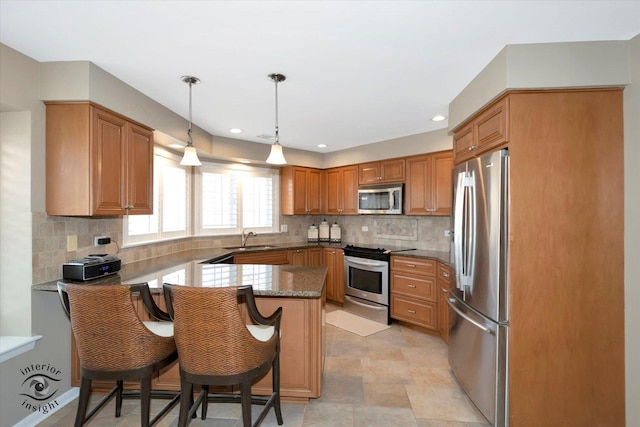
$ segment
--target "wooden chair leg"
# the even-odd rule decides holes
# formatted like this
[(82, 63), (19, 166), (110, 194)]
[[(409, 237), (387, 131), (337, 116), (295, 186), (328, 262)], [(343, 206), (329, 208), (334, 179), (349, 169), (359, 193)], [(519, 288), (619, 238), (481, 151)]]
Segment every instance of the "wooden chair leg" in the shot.
[(251, 421), (252, 417), (251, 410), (251, 379), (246, 379), (240, 384), (241, 388), (241, 402), (243, 422), (243, 427), (251, 427), (252, 425)]
[(273, 392), (276, 393), (276, 396), (274, 404), (274, 408), (278, 425), (283, 425), (283, 419), (281, 410), (280, 393), (280, 373), (279, 352), (276, 352), (272, 366), (272, 378)]
[(79, 397), (78, 404), (74, 426), (77, 427), (81, 427), (84, 423), (85, 418), (89, 402), (91, 390), (91, 380), (82, 376), (80, 388), (80, 393)]
[(121, 417), (122, 402), (123, 381), (119, 380), (115, 382), (117, 387), (116, 396), (116, 402), (115, 417)]
[(186, 381), (181, 377), (181, 398), (179, 416), (178, 427), (186, 427), (190, 420), (188, 416), (193, 400), (193, 384)]
[(140, 382), (141, 392), (140, 398), (141, 404), (141, 427), (149, 427), (150, 413), (151, 389), (151, 376), (146, 376), (141, 378)]
[(205, 396), (202, 403), (202, 410), (201, 419), (204, 420), (206, 419), (208, 407), (208, 402), (209, 386), (207, 385), (202, 385), (202, 388), (205, 392)]

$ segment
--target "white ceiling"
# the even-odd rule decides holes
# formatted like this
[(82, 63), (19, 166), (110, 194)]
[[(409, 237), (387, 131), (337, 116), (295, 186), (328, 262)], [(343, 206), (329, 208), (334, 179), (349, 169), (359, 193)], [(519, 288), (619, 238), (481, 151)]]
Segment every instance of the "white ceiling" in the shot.
[[(261, 134), (274, 135), (275, 87), (267, 75), (274, 72), (285, 74), (288, 80), (278, 85), (280, 138), (282, 145), (322, 153), (447, 127), (447, 122), (431, 122), (432, 115), (447, 115), (448, 104), (506, 44), (602, 40), (628, 40), (640, 32), (640, 1), (30, 1), (0, 0), (0, 41), (40, 62), (88, 60), (180, 115), (188, 119), (188, 86), (179, 79), (187, 74), (199, 77), (202, 83), (193, 87), (193, 122), (211, 134), (265, 143), (271, 141), (255, 137)], [(241, 135), (231, 135), (227, 129), (235, 127), (245, 130)], [(316, 147), (323, 142), (328, 148)]]

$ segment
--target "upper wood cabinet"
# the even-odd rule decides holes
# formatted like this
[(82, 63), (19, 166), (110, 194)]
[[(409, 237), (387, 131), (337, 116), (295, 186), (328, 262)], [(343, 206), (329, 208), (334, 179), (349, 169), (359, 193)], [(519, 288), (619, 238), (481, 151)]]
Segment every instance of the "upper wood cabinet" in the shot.
[(501, 145), (509, 142), (509, 130), (508, 126), (509, 116), (509, 98), (505, 97), (497, 101), (478, 114), (475, 118), (460, 128), (455, 130), (453, 141), (455, 164), (460, 163)]
[(46, 108), (46, 210), (48, 215), (80, 216), (138, 214), (153, 214), (153, 130), (130, 120), (118, 114), (88, 102), (47, 102)]
[(383, 161), (359, 164), (358, 166), (359, 174), (358, 183), (362, 185), (395, 182), (405, 182), (405, 161), (403, 157), (399, 159), (392, 159)]
[(280, 169), (281, 183), (281, 214), (288, 215), (322, 214), (321, 204), (322, 194), (321, 190), (322, 176), (323, 171), (318, 169), (294, 166), (287, 166)]
[(406, 159), (406, 167), (407, 173), (405, 194), (406, 200), (406, 215), (423, 215), (446, 216), (451, 215), (452, 199), (451, 177), (453, 164), (453, 158), (451, 150), (432, 154), (414, 156)]
[(326, 170), (326, 192), (325, 213), (329, 214), (344, 215), (354, 215), (358, 214), (357, 204), (358, 174), (358, 167), (354, 165), (330, 169)]

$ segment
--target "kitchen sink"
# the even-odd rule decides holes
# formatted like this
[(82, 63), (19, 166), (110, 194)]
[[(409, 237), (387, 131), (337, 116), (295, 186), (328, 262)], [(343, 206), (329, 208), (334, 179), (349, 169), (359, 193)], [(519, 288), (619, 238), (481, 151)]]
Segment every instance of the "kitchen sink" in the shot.
[(271, 245), (245, 245), (244, 247), (240, 246), (224, 247), (224, 249), (235, 250), (263, 250), (277, 248), (277, 246)]

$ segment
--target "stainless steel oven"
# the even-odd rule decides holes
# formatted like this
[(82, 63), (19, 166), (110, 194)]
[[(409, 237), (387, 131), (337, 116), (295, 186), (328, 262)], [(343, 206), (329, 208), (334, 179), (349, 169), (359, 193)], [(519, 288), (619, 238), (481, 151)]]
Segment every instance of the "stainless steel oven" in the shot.
[(344, 267), (344, 310), (381, 323), (390, 324), (389, 307), (389, 266), (390, 256), (388, 252), (383, 249), (374, 249), (355, 247), (349, 245), (345, 248)]

